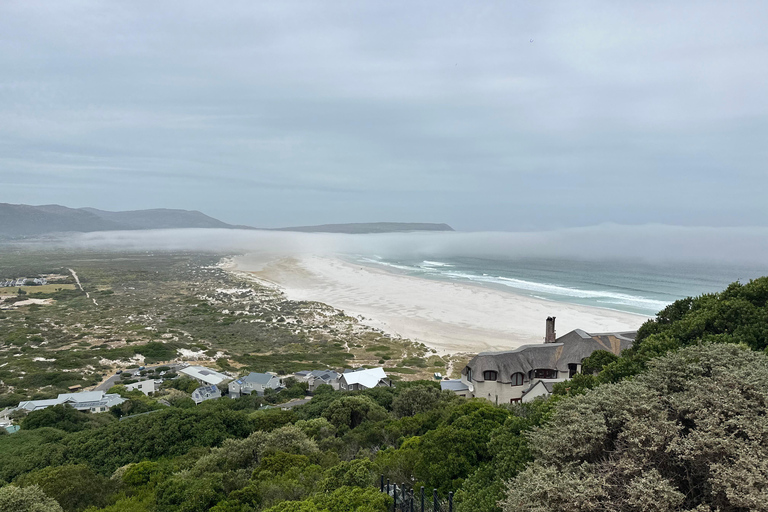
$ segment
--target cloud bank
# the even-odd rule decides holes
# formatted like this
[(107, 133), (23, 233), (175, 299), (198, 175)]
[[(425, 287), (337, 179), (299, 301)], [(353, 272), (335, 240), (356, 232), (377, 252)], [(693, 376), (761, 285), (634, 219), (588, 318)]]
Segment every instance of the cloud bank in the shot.
[(649, 262), (696, 262), (735, 265), (742, 264), (764, 269), (768, 275), (768, 228), (699, 228), (657, 225), (637, 226), (602, 225), (590, 227), (536, 232), (436, 232), (355, 235), (214, 229), (194, 229), (100, 232), (69, 235), (65, 238), (51, 238), (28, 245), (36, 250), (74, 249), (128, 251), (194, 251), (218, 253), (267, 253), (277, 255), (307, 254), (380, 256), (385, 258), (474, 257), (502, 259), (531, 258), (644, 261)]

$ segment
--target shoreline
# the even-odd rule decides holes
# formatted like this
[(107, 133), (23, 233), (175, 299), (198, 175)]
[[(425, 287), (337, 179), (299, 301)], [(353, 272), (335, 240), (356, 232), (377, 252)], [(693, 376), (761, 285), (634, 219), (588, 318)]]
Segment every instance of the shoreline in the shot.
[(461, 283), (442, 281), (401, 274), (383, 269), (355, 263), (341, 257), (252, 253), (222, 261), (223, 268), (230, 271), (245, 272), (257, 280), (278, 288), (291, 300), (321, 302), (341, 310), (365, 324), (394, 336), (426, 344), (442, 355), (452, 353), (475, 353), (492, 350), (510, 350), (526, 344), (543, 343), (546, 316), (557, 316), (557, 333), (561, 335), (578, 328), (591, 332), (636, 331), (648, 317), (614, 310), (535, 298), (473, 283)]

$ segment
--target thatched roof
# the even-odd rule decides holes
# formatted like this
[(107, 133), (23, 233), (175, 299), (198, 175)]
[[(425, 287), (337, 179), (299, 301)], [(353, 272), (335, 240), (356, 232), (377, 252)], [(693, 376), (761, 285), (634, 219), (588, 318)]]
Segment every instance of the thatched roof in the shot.
[(472, 368), (472, 381), (483, 381), (483, 371), (498, 371), (497, 381), (502, 383), (511, 382), (512, 374), (520, 372), (527, 376), (529, 371), (536, 369), (556, 369), (560, 371), (567, 371), (569, 362), (579, 364), (596, 350), (606, 350), (617, 355), (623, 350), (632, 346), (636, 332), (626, 332), (590, 334), (578, 329), (568, 333), (557, 339), (555, 343), (548, 343), (522, 346), (514, 350), (497, 352), (483, 352), (474, 357), (461, 372), (466, 376), (467, 368)]

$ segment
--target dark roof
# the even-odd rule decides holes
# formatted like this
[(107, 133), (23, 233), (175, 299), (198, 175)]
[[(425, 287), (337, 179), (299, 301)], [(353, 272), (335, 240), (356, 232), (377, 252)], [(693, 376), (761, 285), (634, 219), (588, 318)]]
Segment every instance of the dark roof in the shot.
[(237, 380), (240, 381), (247, 382), (264, 385), (268, 384), (271, 380), (277, 378), (277, 377), (271, 374), (263, 373), (251, 372), (250, 374)]
[(459, 379), (454, 380), (444, 380), (440, 382), (441, 390), (448, 390), (456, 392), (457, 391), (468, 391), (468, 386)]
[(567, 372), (569, 363), (575, 363), (579, 364), (596, 350), (606, 350), (617, 355), (631, 346), (635, 336), (635, 332), (589, 334), (582, 330), (578, 329), (568, 333), (557, 339), (555, 343), (548, 343), (533, 345), (525, 345), (511, 351), (493, 352), (483, 352), (474, 357), (462, 371), (465, 376), (468, 368), (472, 368), (472, 381), (483, 381), (483, 371), (497, 371), (497, 381), (504, 383), (510, 382), (512, 374), (520, 372), (525, 374), (534, 369), (555, 369)]
[(339, 379), (340, 375), (336, 372), (332, 370), (314, 370), (307, 376), (314, 378), (318, 378), (326, 381), (330, 380)]

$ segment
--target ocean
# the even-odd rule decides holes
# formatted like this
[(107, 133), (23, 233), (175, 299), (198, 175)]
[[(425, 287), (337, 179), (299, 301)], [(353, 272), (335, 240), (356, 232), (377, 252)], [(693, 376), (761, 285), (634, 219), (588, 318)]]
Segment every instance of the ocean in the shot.
[(365, 256), (353, 258), (358, 262), (421, 278), (470, 283), (553, 301), (572, 303), (652, 316), (677, 299), (720, 291), (736, 280), (745, 283), (752, 279), (768, 274), (768, 268), (724, 264), (682, 263), (663, 263), (653, 264), (634, 261), (597, 261), (531, 258), (503, 260), (472, 257), (413, 259), (402, 259)]

